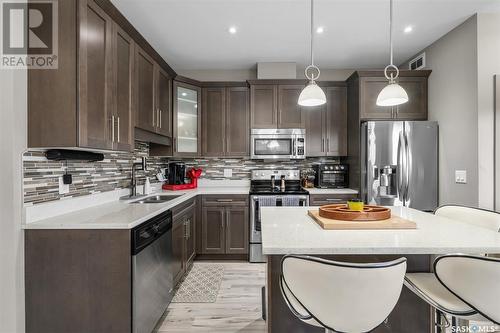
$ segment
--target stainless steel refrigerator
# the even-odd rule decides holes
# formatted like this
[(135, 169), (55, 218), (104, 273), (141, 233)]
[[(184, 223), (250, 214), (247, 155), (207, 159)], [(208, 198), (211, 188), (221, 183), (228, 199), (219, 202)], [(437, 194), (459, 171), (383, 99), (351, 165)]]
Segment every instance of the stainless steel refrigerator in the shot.
[(426, 121), (370, 121), (361, 124), (361, 192), (362, 198), (366, 203), (391, 206), (406, 206), (425, 211), (432, 211), (438, 206), (438, 122)]

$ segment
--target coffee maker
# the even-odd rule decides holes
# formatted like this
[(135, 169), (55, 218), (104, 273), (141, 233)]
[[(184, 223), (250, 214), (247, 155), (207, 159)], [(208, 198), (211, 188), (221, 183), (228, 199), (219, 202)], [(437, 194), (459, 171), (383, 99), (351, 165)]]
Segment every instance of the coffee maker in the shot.
[(185, 184), (186, 167), (184, 162), (170, 162), (168, 168), (168, 184), (173, 185), (178, 185)]

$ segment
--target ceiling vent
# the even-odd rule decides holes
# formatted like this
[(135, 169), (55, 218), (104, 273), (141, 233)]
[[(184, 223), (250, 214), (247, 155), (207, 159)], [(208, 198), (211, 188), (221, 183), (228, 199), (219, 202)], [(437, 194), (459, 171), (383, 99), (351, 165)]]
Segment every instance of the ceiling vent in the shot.
[(409, 69), (412, 70), (419, 70), (425, 68), (425, 61), (426, 57), (425, 56), (425, 52), (412, 59), (409, 63)]

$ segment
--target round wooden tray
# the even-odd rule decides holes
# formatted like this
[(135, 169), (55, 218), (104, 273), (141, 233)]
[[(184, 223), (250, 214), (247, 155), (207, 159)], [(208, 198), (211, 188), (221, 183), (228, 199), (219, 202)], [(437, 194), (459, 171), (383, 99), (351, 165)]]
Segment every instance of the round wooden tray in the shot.
[(346, 204), (333, 204), (329, 205), (324, 205), (319, 208), (319, 215), (325, 218), (337, 220), (356, 221), (370, 221), (385, 220), (391, 218), (391, 210), (385, 207), (372, 205), (365, 205), (363, 211), (354, 211), (350, 210)]

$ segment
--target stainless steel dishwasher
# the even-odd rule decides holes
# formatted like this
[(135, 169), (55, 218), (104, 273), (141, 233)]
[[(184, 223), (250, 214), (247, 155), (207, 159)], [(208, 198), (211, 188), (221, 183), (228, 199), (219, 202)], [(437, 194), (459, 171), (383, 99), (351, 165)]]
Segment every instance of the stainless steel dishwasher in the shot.
[(171, 211), (167, 211), (145, 222), (132, 230), (132, 295), (133, 299), (132, 304), (132, 323), (133, 333), (151, 333), (172, 299), (173, 295), (173, 277), (171, 268), (172, 256), (172, 216)]

